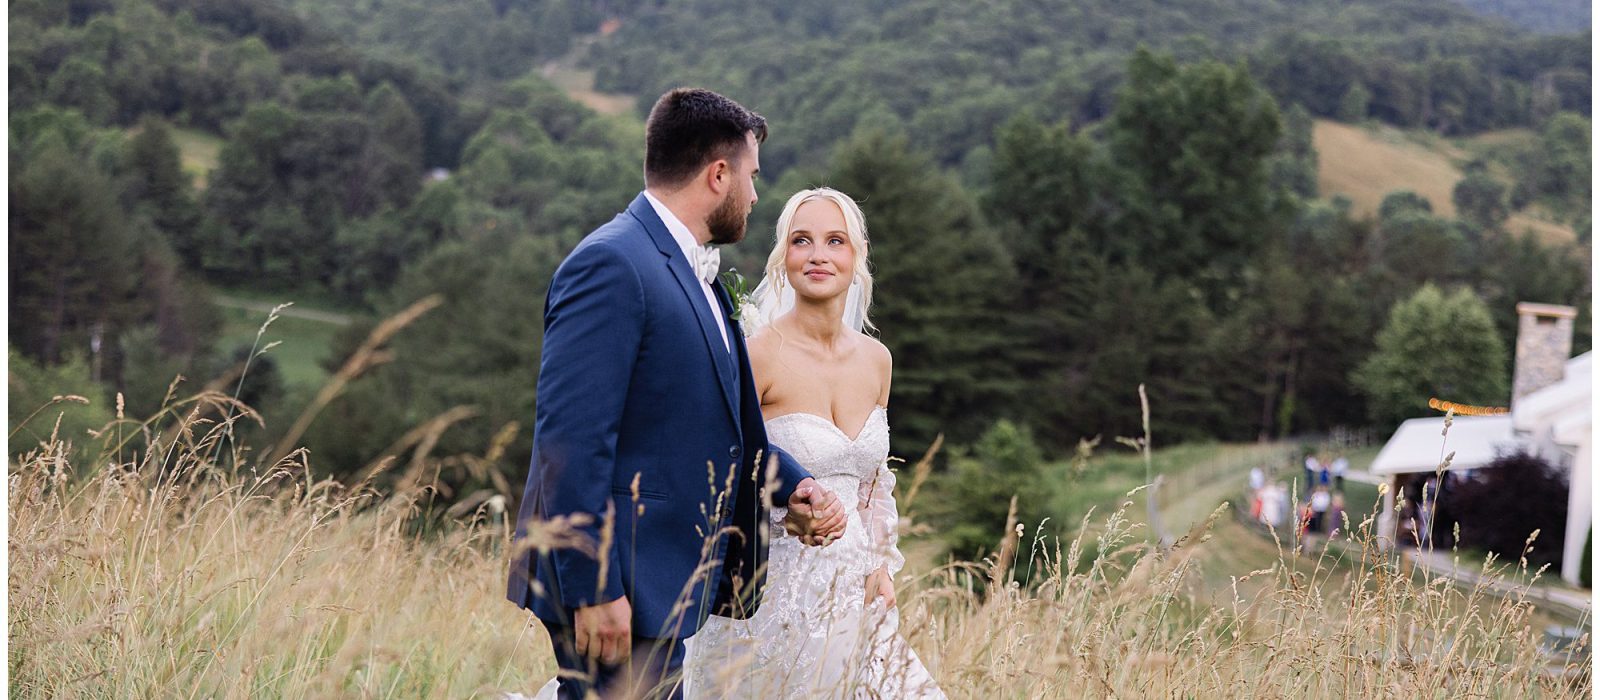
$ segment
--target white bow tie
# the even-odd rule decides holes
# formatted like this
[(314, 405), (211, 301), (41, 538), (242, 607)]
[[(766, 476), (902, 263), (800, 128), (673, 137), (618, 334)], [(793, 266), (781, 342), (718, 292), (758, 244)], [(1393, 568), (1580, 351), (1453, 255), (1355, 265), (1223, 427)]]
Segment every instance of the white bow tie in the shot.
[(720, 249), (707, 245), (690, 249), (690, 262), (698, 277), (710, 286), (714, 284), (720, 268)]

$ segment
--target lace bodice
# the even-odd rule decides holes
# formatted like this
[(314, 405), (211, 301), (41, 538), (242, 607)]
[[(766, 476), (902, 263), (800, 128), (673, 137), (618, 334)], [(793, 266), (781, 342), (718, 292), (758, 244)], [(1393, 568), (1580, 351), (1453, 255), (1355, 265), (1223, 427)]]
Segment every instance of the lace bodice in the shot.
[[(781, 415), (765, 421), (769, 441), (785, 450), (810, 472), (815, 480), (845, 501), (848, 508), (857, 512), (866, 537), (863, 543), (872, 554), (873, 569), (886, 563), (896, 573), (904, 562), (897, 549), (897, 531), (898, 515), (893, 499), (895, 476), (888, 468), (889, 432), (886, 408), (875, 405), (854, 439), (828, 419), (811, 413), (798, 412)], [(787, 510), (778, 509), (773, 514), (774, 540), (782, 536), (781, 521)]]
[(766, 594), (759, 610), (749, 619), (737, 620), (713, 616), (687, 644), (685, 671), (687, 698), (767, 697), (794, 700), (821, 698), (943, 698), (936, 684), (898, 632), (898, 611), (884, 605), (881, 597), (866, 605), (865, 577), (882, 567), (894, 575), (904, 563), (897, 546), (898, 516), (893, 496), (895, 476), (888, 468), (889, 434), (886, 409), (875, 407), (854, 439), (824, 417), (806, 413), (785, 414), (766, 421), (769, 442), (790, 454), (846, 504), (847, 518), (844, 536), (827, 546), (805, 546), (781, 527), (785, 509), (775, 509), (771, 530)]
[(853, 440), (828, 419), (809, 413), (789, 413), (766, 421), (769, 442), (781, 447), (809, 470), (817, 481), (840, 495), (856, 492), (859, 482), (873, 479), (886, 460), (889, 449), (889, 435), (885, 409), (879, 405), (870, 412), (858, 435)]

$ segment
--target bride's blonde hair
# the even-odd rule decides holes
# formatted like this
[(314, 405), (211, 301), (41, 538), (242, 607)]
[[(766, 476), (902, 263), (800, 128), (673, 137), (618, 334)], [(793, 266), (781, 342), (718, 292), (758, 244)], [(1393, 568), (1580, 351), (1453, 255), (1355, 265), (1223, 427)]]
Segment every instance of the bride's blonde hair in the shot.
[(846, 233), (854, 249), (854, 268), (852, 284), (859, 284), (861, 298), (860, 307), (863, 328), (876, 330), (868, 315), (872, 300), (873, 281), (868, 262), (869, 243), (864, 216), (856, 202), (847, 195), (831, 188), (820, 187), (798, 191), (788, 200), (778, 220), (775, 233), (775, 244), (765, 266), (765, 276), (773, 285), (773, 293), (778, 293), (788, 284), (785, 262), (793, 219), (799, 207), (806, 202), (817, 200), (831, 201), (841, 210), (846, 223)]

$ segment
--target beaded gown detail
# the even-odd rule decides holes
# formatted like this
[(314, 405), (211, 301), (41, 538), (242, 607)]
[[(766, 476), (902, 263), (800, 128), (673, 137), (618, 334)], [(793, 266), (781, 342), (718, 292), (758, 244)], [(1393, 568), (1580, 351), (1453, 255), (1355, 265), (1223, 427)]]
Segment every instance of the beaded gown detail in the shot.
[(886, 408), (874, 407), (858, 435), (852, 439), (828, 419), (809, 413), (788, 413), (765, 422), (770, 443), (783, 448), (810, 471), (817, 482), (846, 501), (848, 513), (844, 536), (827, 547), (805, 546), (782, 528), (783, 508), (773, 511), (766, 589), (760, 609), (743, 621), (713, 616), (687, 644), (684, 668), (687, 698), (944, 698), (931, 676), (898, 631), (899, 613), (879, 599), (865, 604), (865, 577), (882, 566), (894, 575), (905, 563), (897, 547), (898, 516), (893, 496), (895, 477), (887, 467), (889, 432)]

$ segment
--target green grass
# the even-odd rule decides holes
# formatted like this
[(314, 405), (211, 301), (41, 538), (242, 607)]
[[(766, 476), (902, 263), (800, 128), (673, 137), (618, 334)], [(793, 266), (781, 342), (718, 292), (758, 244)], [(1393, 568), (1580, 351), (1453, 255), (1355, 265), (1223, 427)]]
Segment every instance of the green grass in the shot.
[[(1228, 606), (1236, 594), (1246, 601), (1270, 592), (1282, 583), (1271, 576), (1256, 576), (1239, 583), (1235, 578), (1264, 569), (1289, 569), (1323, 582), (1316, 587), (1330, 605), (1348, 597), (1349, 587), (1362, 567), (1360, 547), (1344, 545), (1308, 554), (1294, 555), (1294, 534), (1287, 530), (1278, 531), (1278, 540), (1237, 520), (1235, 512), (1226, 512), (1213, 524), (1206, 541), (1186, 544), (1196, 565), (1190, 591), (1202, 605)], [(1168, 535), (1181, 538), (1225, 502), (1244, 509), (1243, 498), (1250, 468), (1260, 465), (1281, 480), (1302, 478), (1297, 466), (1298, 446), (1291, 443), (1253, 444), (1203, 443), (1161, 448), (1152, 453), (1152, 472), (1166, 477), (1157, 497), (1162, 521)], [(1095, 510), (1088, 527), (1096, 531), (1109, 513), (1130, 500), (1125, 515), (1131, 524), (1142, 525), (1148, 521), (1144, 491), (1127, 497), (1126, 492), (1146, 482), (1143, 457), (1120, 444), (1109, 449), (1103, 446), (1084, 471), (1055, 492), (1051, 513), (1069, 534), (1092, 506)], [(1376, 485), (1345, 479), (1346, 511), (1353, 527), (1377, 512), (1381, 504)], [(1372, 447), (1345, 452), (1353, 470), (1366, 470), (1381, 448)], [(1535, 624), (1570, 623), (1561, 613), (1540, 607), (1531, 618)], [(1050, 473), (1070, 474), (1070, 464), (1054, 464)], [(1136, 531), (1148, 537), (1149, 531), (1141, 526)]]
[[(276, 341), (282, 342), (265, 353), (277, 362), (286, 386), (320, 386), (329, 376), (319, 363), (329, 354), (329, 348), (339, 327), (329, 323), (289, 317), (278, 317), (262, 337), (262, 345)], [(229, 307), (218, 307), (225, 321), (218, 347), (229, 351), (240, 346), (247, 348), (255, 341), (257, 331), (267, 318), (265, 313)]]
[[(1250, 468), (1255, 465), (1272, 466), (1280, 454), (1291, 448), (1287, 445), (1196, 443), (1158, 449), (1151, 454), (1151, 474), (1165, 476), (1159, 496), (1164, 524), (1170, 533), (1179, 534), (1206, 517), (1219, 501), (1232, 497), (1243, 489)], [(1074, 526), (1092, 506), (1100, 516), (1129, 498), (1124, 494), (1147, 481), (1143, 456), (1120, 444), (1109, 448), (1103, 445), (1082, 473), (1070, 478), (1067, 486), (1058, 490), (1051, 503), (1051, 514), (1066, 526)], [(1143, 493), (1131, 497), (1138, 507), (1130, 510), (1130, 516), (1142, 522), (1145, 513)], [(1052, 467), (1052, 473), (1071, 474), (1071, 465), (1065, 463)], [(1192, 496), (1202, 491), (1207, 498), (1197, 499)]]
[(213, 284), (212, 288), (219, 295), (241, 300), (272, 306), (285, 303), (293, 303), (295, 309), (351, 315), (360, 315), (368, 311), (336, 296), (326, 290), (306, 289), (272, 289), (253, 287), (237, 287)]
[(1345, 504), (1345, 511), (1354, 520), (1358, 520), (1355, 515), (1376, 512), (1376, 506), (1380, 499), (1377, 485), (1346, 479), (1344, 486)]

